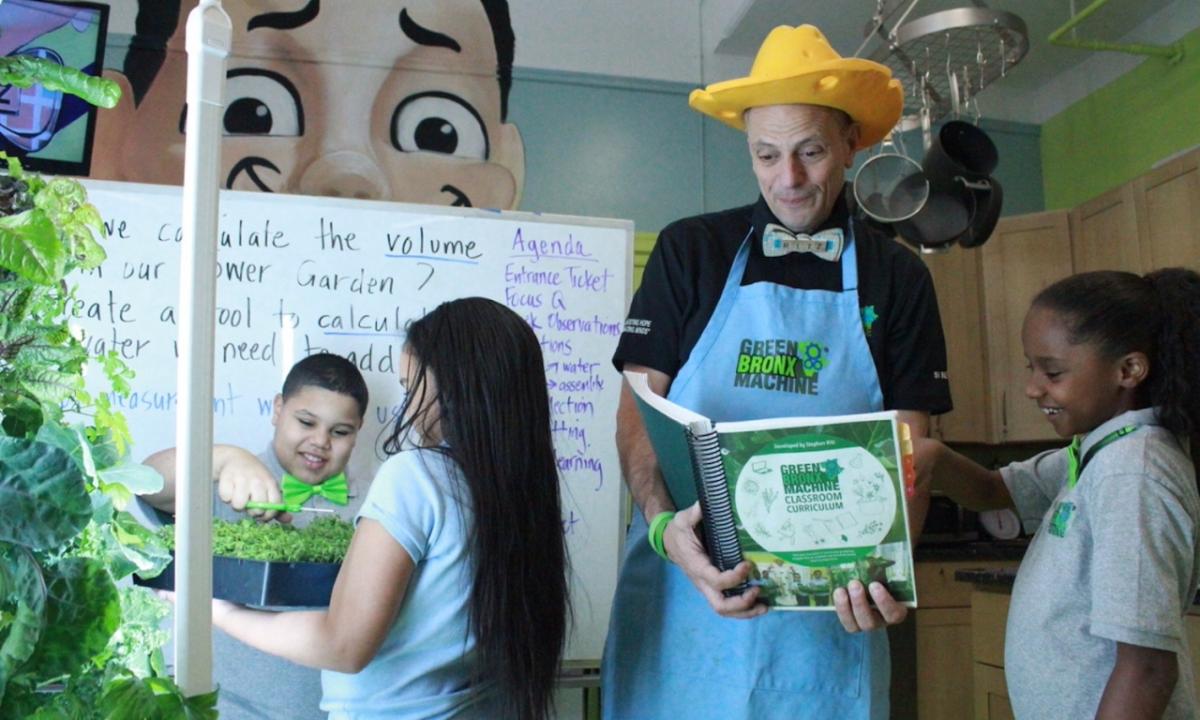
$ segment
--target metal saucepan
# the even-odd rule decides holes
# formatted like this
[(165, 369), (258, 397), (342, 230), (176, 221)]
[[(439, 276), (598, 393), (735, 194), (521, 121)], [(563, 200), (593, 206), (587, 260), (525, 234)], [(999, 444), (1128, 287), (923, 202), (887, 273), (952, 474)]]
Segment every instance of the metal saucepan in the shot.
[(984, 131), (968, 122), (954, 120), (946, 122), (936, 134), (930, 147), (925, 154), (922, 163), (923, 170), (933, 187), (945, 189), (960, 182), (976, 183), (989, 177), (998, 165), (998, 152), (994, 144)]
[(957, 188), (932, 189), (923, 208), (911, 218), (893, 224), (893, 228), (903, 240), (923, 252), (937, 252), (947, 250), (952, 247), (957, 238), (968, 230), (973, 209), (973, 198), (968, 190), (961, 185)]
[(1001, 184), (994, 178), (988, 178), (989, 189), (985, 190), (970, 190), (974, 200), (974, 212), (967, 231), (956, 240), (960, 245), (967, 248), (980, 246), (989, 239), (994, 230), (1000, 216), (1003, 203), (1003, 192)]

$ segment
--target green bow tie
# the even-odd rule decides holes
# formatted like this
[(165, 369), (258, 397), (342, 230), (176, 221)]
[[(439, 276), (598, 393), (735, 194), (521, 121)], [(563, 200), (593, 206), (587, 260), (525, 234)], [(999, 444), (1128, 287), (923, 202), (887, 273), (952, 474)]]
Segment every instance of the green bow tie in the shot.
[(314, 485), (302, 482), (291, 474), (285, 473), (282, 480), (282, 491), (285, 503), (292, 505), (302, 505), (314, 495), (318, 495), (337, 505), (346, 505), (348, 501), (348, 483), (344, 472), (331, 477), (320, 483)]

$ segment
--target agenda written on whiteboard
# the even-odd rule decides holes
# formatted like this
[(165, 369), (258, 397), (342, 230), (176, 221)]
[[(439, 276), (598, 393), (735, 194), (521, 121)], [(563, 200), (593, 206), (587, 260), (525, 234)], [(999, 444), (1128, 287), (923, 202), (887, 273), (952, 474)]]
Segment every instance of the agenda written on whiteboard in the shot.
[[(214, 440), (259, 451), (269, 442), (272, 401), (291, 365), (319, 350), (338, 353), (355, 362), (368, 382), (371, 402), (348, 472), (352, 478), (370, 478), (384, 457), (382, 445), (403, 398), (397, 376), (406, 324), (447, 300), (470, 295), (490, 297), (516, 310), (534, 328), (543, 348), (558, 466), (563, 484), (563, 525), (575, 570), (576, 614), (583, 625), (572, 638), (568, 659), (599, 658), (619, 555), (621, 486), (614, 437), (620, 378), (610, 363), (630, 296), (632, 223), (622, 221), (254, 193), (222, 192), (216, 273)], [(85, 186), (105, 223), (107, 260), (99, 269), (83, 274), (68, 319), (93, 354), (115, 351), (136, 373), (131, 394), (110, 398), (129, 420), (137, 458), (174, 445), (181, 247), (180, 188), (90, 181)]]

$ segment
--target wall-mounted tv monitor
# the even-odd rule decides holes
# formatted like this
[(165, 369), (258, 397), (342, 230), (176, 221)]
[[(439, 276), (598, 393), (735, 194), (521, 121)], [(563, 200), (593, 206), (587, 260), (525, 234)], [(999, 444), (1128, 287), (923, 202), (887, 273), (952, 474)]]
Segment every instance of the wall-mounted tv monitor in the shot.
[[(74, 95), (47, 90), (36, 84), (28, 88), (0, 85), (0, 150), (19, 158), (25, 167), (42, 172), (84, 176), (89, 172), (97, 109)], [(84, 2), (51, 2), (47, 0), (0, 0), (0, 56), (26, 55), (41, 58), (97, 76), (101, 75), (109, 9), (106, 5)]]

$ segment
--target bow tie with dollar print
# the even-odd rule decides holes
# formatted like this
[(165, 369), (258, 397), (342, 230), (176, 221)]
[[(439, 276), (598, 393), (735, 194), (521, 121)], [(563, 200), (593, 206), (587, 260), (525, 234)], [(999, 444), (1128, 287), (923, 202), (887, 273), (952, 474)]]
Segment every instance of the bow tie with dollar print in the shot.
[(765, 228), (761, 239), (764, 257), (778, 257), (793, 253), (810, 253), (826, 261), (837, 262), (844, 248), (844, 240), (843, 231), (839, 228), (826, 229), (812, 235), (801, 233), (795, 233), (780, 225), (771, 222)]

